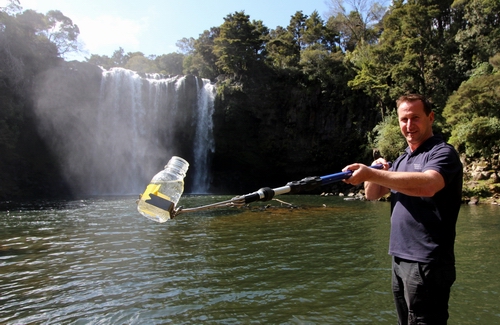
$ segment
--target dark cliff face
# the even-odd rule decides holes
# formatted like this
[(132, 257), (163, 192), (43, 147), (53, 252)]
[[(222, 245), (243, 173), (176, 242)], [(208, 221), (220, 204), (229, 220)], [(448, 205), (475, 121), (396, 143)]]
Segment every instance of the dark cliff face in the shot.
[(267, 85), (258, 91), (247, 89), (243, 92), (241, 87), (229, 86), (220, 89), (214, 117), (214, 132), (216, 147), (212, 166), (213, 184), (213, 191), (218, 192), (244, 193), (265, 186), (275, 187), (284, 185), (288, 181), (298, 180), (308, 176), (321, 176), (337, 172), (347, 164), (357, 161), (369, 163), (371, 152), (363, 147), (366, 142), (366, 133), (371, 130), (377, 121), (376, 113), (364, 95), (351, 93), (349, 98), (334, 91), (317, 86), (307, 87), (299, 83), (286, 80), (280, 83)]
[(33, 115), (35, 119), (37, 132), (46, 148), (44, 155), (51, 156), (54, 163), (52, 168), (58, 171), (46, 176), (59, 184), (65, 184), (65, 193), (58, 191), (53, 194), (68, 197), (79, 196), (78, 188), (74, 186), (74, 180), (65, 177), (64, 162), (60, 159), (69, 151), (78, 149), (79, 144), (69, 140), (74, 134), (85, 134), (91, 131), (87, 128), (89, 124), (88, 117), (94, 118), (96, 114), (90, 114), (95, 108), (99, 100), (99, 89), (103, 72), (99, 67), (89, 64), (76, 61), (68, 62), (61, 61), (59, 65), (49, 69), (38, 76), (35, 85)]
[[(40, 104), (39, 99), (42, 93), (44, 98), (49, 98), (60, 107), (63, 106), (78, 107), (75, 103), (81, 104), (79, 109), (86, 109), (81, 103), (87, 103), (87, 108), (95, 103), (99, 88), (101, 72), (99, 68), (89, 64), (77, 62), (67, 62), (59, 60), (34, 77), (24, 93), (22, 110), (18, 113), (23, 119), (17, 126), (20, 135), (14, 145), (16, 150), (7, 154), (5, 159), (9, 160), (11, 165), (10, 172), (3, 177), (0, 193), (0, 198), (6, 200), (50, 198), (66, 198), (72, 196), (70, 187), (62, 175), (60, 163), (52, 143), (48, 142), (44, 134), (52, 132), (53, 125), (45, 129), (40, 127), (40, 117), (37, 108)], [(78, 121), (76, 117), (71, 123), (78, 127)], [(78, 115), (78, 109), (75, 109), (75, 114)], [(57, 114), (56, 110), (49, 114)]]

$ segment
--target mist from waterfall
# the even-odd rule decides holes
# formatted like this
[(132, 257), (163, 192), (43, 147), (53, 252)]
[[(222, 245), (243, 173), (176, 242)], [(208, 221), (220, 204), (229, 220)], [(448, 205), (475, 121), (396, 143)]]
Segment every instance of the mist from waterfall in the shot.
[(164, 77), (160, 75), (140, 75), (135, 72), (121, 68), (113, 68), (109, 70), (103, 70), (98, 93), (95, 103), (77, 103), (64, 89), (70, 87), (64, 85), (54, 86), (57, 77), (48, 74), (37, 104), (37, 114), (40, 120), (42, 133), (59, 157), (65, 176), (75, 193), (87, 195), (120, 195), (141, 193), (154, 175), (162, 169), (173, 155), (181, 156), (191, 163), (186, 180), (186, 192), (197, 193), (208, 193), (209, 187), (210, 153), (214, 152), (214, 143), (212, 133), (212, 116), (214, 108), (215, 86), (207, 80), (192, 76)]

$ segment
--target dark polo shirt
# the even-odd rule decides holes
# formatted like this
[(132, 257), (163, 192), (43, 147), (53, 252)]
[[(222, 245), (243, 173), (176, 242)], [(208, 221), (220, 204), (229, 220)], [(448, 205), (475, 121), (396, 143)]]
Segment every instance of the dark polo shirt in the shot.
[(409, 148), (394, 162), (391, 170), (401, 172), (423, 172), (427, 170), (433, 170), (438, 172), (443, 176), (446, 186), (432, 197), (418, 197), (410, 196), (391, 190), (391, 230), (389, 252), (393, 256), (408, 260), (427, 263), (438, 261), (445, 263), (454, 263), (454, 243), (456, 232), (456, 223), (461, 203), (463, 168), (456, 150), (451, 146), (445, 143), (441, 137), (433, 136), (427, 140), (412, 153)]

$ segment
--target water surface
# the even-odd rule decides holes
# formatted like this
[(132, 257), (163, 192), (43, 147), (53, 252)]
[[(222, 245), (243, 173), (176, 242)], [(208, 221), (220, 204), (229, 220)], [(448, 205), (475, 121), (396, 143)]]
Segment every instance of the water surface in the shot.
[[(280, 207), (279, 202), (254, 203), (251, 209), (226, 208), (180, 215), (164, 224), (155, 223), (139, 215), (135, 209), (135, 198), (99, 198), (67, 202), (38, 202), (30, 205), (5, 207), (0, 216), (0, 323), (11, 324), (343, 324), (396, 324), (396, 317), (390, 292), (390, 258), (387, 254), (389, 230), (389, 204), (384, 202), (345, 201), (337, 197), (301, 196), (282, 195), (279, 199), (295, 204), (297, 208)], [(458, 279), (452, 289), (449, 324), (500, 324), (499, 274), (500, 206), (462, 206), (458, 225), (457, 246)], [(215, 196), (185, 196), (179, 204), (189, 207), (226, 200), (231, 197)]]

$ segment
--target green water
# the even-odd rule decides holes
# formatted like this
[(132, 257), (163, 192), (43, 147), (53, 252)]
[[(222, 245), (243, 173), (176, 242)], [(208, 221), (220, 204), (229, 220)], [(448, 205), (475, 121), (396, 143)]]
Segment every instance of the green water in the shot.
[[(4, 208), (0, 215), (0, 324), (364, 324), (396, 324), (396, 318), (390, 292), (390, 258), (387, 254), (389, 230), (389, 203), (380, 202), (345, 201), (338, 197), (298, 196), (283, 195), (279, 199), (298, 205), (296, 209), (281, 207), (279, 202), (252, 204), (252, 209), (227, 208), (181, 215), (163, 224), (153, 222), (136, 213), (135, 198), (106, 198), (67, 202), (41, 202), (30, 205)], [(499, 273), (500, 206), (476, 206), (463, 206), (459, 217), (456, 247), (458, 279), (452, 289), (449, 324), (500, 324)], [(186, 197), (178, 203), (190, 207), (226, 200), (231, 197)]]

